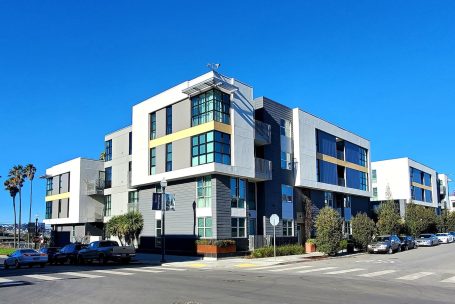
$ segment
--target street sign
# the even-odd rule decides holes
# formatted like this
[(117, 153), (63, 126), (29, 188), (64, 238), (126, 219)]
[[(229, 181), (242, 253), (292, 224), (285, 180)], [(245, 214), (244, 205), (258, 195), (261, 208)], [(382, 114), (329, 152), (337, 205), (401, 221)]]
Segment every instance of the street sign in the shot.
[(162, 210), (162, 193), (153, 193), (152, 200), (152, 210)]
[(270, 224), (273, 226), (277, 226), (279, 222), (279, 218), (277, 214), (272, 214), (270, 218)]

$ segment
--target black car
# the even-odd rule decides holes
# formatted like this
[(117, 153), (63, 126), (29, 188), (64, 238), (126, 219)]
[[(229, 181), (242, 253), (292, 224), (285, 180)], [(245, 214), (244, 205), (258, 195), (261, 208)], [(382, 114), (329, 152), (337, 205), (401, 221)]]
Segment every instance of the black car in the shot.
[(76, 264), (78, 255), (80, 250), (88, 247), (87, 246), (86, 244), (78, 243), (72, 243), (65, 246), (54, 256), (56, 263), (63, 264), (64, 264), (68, 262), (71, 264)]
[(417, 248), (417, 245), (415, 240), (412, 236), (400, 235), (399, 238), (401, 242), (401, 249), (404, 250), (413, 249)]
[(40, 253), (44, 253), (48, 255), (48, 263), (50, 264), (54, 264), (55, 262), (55, 255), (59, 252), (60, 248), (61, 247), (45, 247), (45, 248), (38, 249)]

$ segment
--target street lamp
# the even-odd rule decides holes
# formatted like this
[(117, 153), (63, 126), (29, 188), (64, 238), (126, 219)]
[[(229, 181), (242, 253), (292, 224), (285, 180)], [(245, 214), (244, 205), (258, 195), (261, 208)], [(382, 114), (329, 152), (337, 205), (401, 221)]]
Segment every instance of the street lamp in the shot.
[[(37, 213), (35, 216), (35, 237), (37, 237), (38, 233), (38, 222), (39, 216)], [(35, 250), (37, 246), (36, 245), (36, 241), (35, 244)]]
[(161, 248), (162, 250), (161, 263), (165, 263), (165, 216), (166, 206), (165, 189), (167, 186), (167, 182), (165, 178), (163, 176), (163, 178), (160, 183), (160, 184), (162, 191), (162, 198), (161, 205), (162, 215), (161, 213), (162, 218), (161, 223), (162, 227), (161, 232)]

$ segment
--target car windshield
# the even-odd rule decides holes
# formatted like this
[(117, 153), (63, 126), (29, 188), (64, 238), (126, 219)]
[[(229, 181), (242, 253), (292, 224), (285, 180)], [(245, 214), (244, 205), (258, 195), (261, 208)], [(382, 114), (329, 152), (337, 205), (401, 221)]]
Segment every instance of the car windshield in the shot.
[(422, 234), (418, 237), (423, 238), (429, 238), (432, 236), (429, 234)]
[(110, 246), (114, 247), (119, 246), (117, 242), (113, 241), (107, 241), (105, 242), (100, 242), (100, 245), (98, 246), (103, 247), (110, 247)]
[(389, 241), (390, 238), (386, 236), (379, 236), (380, 237), (376, 237), (374, 240), (374, 241), (379, 242), (384, 242)]
[(36, 251), (31, 249), (25, 249), (21, 250), (21, 253), (36, 253)]

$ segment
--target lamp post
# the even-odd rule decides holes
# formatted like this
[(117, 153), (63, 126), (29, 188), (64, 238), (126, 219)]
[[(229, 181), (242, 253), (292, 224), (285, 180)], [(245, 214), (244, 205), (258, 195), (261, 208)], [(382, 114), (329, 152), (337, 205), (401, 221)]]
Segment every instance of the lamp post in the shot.
[[(39, 217), (40, 216), (36, 215), (35, 222), (35, 237), (37, 237), (38, 233), (38, 221)], [(37, 246), (36, 245), (36, 241), (35, 244), (35, 250)]]
[(162, 254), (161, 259), (161, 263), (165, 263), (165, 216), (166, 206), (165, 189), (167, 186), (167, 182), (164, 176), (160, 183), (160, 185), (162, 189), (162, 196), (161, 207), (162, 215), (161, 213), (162, 218), (161, 223), (161, 248)]

